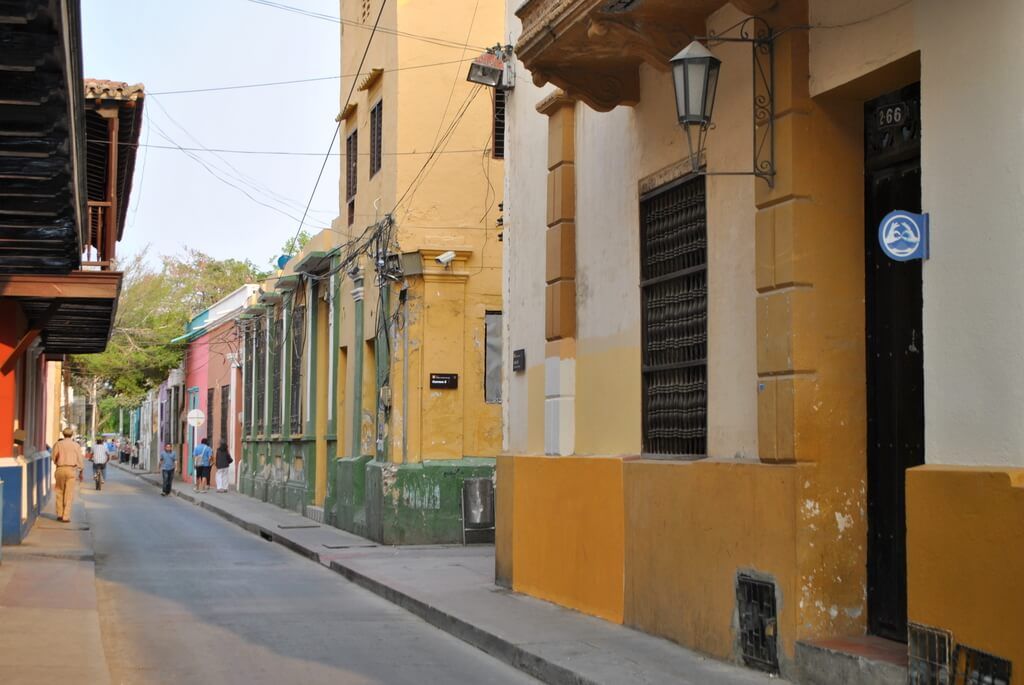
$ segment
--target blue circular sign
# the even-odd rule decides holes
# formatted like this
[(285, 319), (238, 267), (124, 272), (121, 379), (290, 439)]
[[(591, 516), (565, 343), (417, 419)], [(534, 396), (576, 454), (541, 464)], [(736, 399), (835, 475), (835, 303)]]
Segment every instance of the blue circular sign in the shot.
[(879, 226), (879, 244), (888, 257), (897, 261), (906, 261), (914, 259), (921, 259), (927, 257), (927, 215), (897, 210), (886, 215)]

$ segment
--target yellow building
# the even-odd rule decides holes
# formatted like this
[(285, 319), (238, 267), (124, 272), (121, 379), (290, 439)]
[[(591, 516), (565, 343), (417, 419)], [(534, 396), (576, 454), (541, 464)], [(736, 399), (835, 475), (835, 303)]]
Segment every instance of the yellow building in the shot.
[[(1024, 669), (1021, 580), (1024, 569), (1023, 366), (1019, 354), (1024, 200), (1020, 192), (1024, 91), (1015, 87), (1022, 55), (1015, 31), (1024, 21), (1020, 2), (780, 0), (528, 0), (507, 2), (507, 20), (521, 75), (508, 99), (508, 190), (505, 207), (507, 356), (526, 360), (520, 371), (506, 364), (506, 453), (498, 461), (497, 578), (514, 589), (674, 640), (685, 646), (808, 682), (876, 682), (904, 678), (906, 665), (925, 682), (938, 682), (943, 667), (1007, 682), (1003, 668)], [(676, 109), (670, 60), (697, 35), (721, 63), (706, 149), (692, 157)], [(931, 214), (931, 258), (899, 263), (882, 254), (878, 226), (890, 210)], [(858, 677), (854, 654), (874, 659)], [(945, 646), (945, 653), (924, 654), (927, 641)]]
[(462, 482), (467, 478), (491, 479), (501, 443), (502, 238), (499, 223), (503, 186), (503, 92), (466, 82), (471, 61), (502, 38), (503, 8), (500, 4), (453, 0), (442, 13), (433, 2), (342, 1), (341, 107), (338, 138), (341, 154), (340, 217), (266, 284), (259, 303), (247, 313), (255, 389), (247, 388), (249, 463), (242, 476), (243, 489), (387, 543), (445, 542), (462, 540)]

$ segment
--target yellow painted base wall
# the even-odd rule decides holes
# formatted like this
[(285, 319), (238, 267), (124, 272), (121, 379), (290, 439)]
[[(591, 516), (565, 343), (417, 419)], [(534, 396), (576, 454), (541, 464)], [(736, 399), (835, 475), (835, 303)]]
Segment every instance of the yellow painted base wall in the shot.
[[(513, 589), (618, 623), (623, 621), (623, 554), (624, 548), (623, 459), (610, 457), (594, 458), (523, 456), (514, 458), (512, 547), (514, 560)], [(503, 469), (499, 464), (498, 487), (502, 487)], [(499, 530), (499, 556), (502, 544)], [(506, 506), (499, 502), (499, 511)]]
[(625, 624), (724, 659), (735, 658), (736, 573), (746, 570), (776, 583), (780, 633), (784, 655), (792, 659), (797, 628), (795, 503), (801, 467), (795, 465), (775, 466), (745, 462), (704, 460), (695, 462), (633, 461), (625, 463), (626, 511)]
[(1014, 681), (1024, 670), (1024, 497), (1024, 468), (924, 466), (907, 471), (907, 494), (908, 617), (911, 622), (951, 631), (955, 643), (963, 644), (1013, 661)]

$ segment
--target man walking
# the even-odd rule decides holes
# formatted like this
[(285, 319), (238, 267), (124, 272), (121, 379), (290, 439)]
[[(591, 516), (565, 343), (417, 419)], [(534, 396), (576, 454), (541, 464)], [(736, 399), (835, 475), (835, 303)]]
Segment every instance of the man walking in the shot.
[(59, 521), (64, 522), (70, 522), (72, 511), (72, 505), (77, 485), (76, 481), (81, 479), (84, 463), (80, 446), (72, 439), (73, 433), (72, 428), (65, 428), (62, 433), (63, 437), (59, 439), (54, 447), (51, 458), (55, 466), (56, 514)]
[(171, 443), (166, 443), (159, 456), (162, 475), (162, 496), (170, 495), (177, 456), (172, 450)]
[(105, 474), (106, 466), (112, 454), (103, 446), (102, 442), (97, 441), (98, 447), (94, 447), (92, 452), (93, 470), (93, 478), (102, 484), (105, 483)]

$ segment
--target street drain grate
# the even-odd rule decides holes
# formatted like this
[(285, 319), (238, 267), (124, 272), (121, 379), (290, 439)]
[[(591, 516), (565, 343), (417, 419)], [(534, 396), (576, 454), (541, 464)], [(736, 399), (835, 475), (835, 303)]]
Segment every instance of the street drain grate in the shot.
[(290, 530), (291, 529), (303, 529), (320, 528), (320, 525), (314, 524), (305, 524), (287, 525), (279, 524), (277, 527), (280, 529)]
[(342, 549), (365, 548), (375, 548), (379, 546), (375, 544), (361, 544), (339, 545), (323, 544), (323, 547), (330, 549)]
[(1010, 685), (1011, 673), (1011, 661), (964, 645), (957, 645), (953, 660), (953, 685)]

